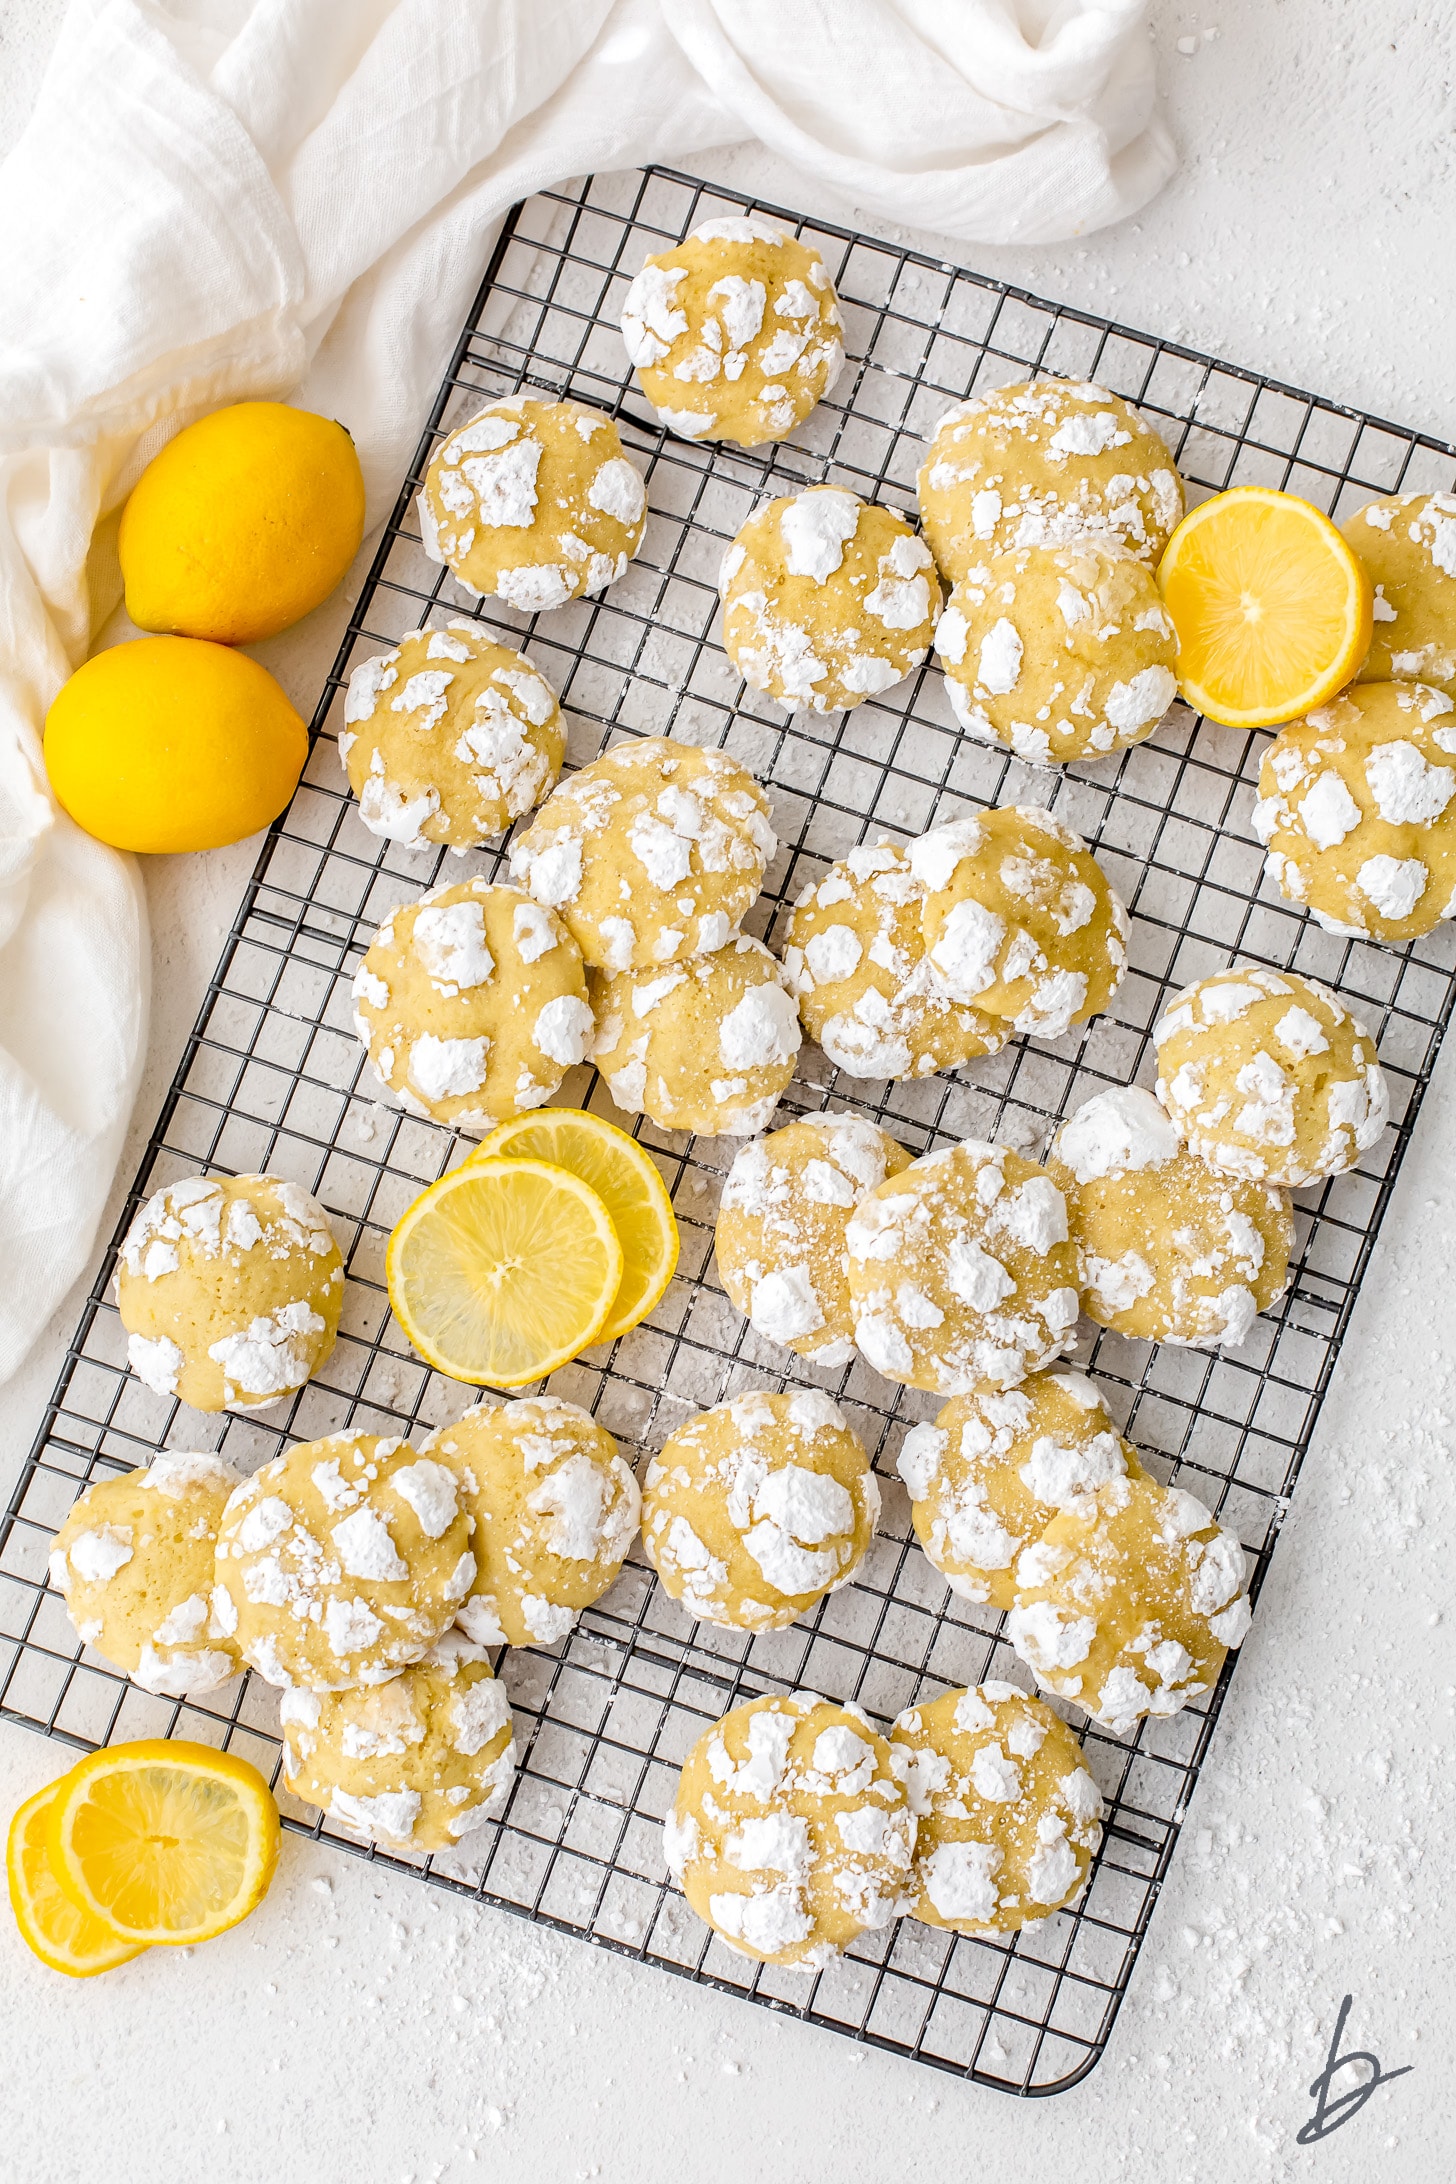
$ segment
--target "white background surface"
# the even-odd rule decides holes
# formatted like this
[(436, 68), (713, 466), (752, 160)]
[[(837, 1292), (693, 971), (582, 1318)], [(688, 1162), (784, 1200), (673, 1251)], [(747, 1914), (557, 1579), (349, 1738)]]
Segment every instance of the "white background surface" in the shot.
[[(1195, 1803), (1107, 2058), (1082, 2088), (1048, 2102), (1018, 2103), (712, 1994), (290, 1838), (272, 1895), (247, 1925), (195, 1955), (155, 1952), (103, 1980), (72, 1986), (34, 1964), (0, 1916), (0, 2179), (185, 2184), (418, 2184), (479, 2178), (650, 2184), (851, 2184), (898, 2174), (1176, 2184), (1293, 2178), (1443, 2184), (1456, 2169), (1451, 1942), (1456, 1825), (1448, 1762), (1456, 1673), (1451, 1596), (1456, 1398), (1456, 1054), (1448, 1054), (1431, 1097)], [(1442, 0), (1163, 0), (1155, 35), (1183, 170), (1139, 220), (1074, 246), (995, 252), (897, 234), (984, 270), (1456, 440), (1456, 11)], [(117, 1201), (148, 1133), (257, 849), (245, 844), (200, 858), (149, 861), (156, 995), (149, 1062)], [(1342, 1993), (1356, 1997), (1346, 2042), (1413, 2069), (1320, 2146), (1295, 2145)], [(0, 0), (0, 149), (22, 128), (62, 0)], [(0, 1488), (24, 1456), (90, 1275), (2, 1400)], [(347, 614), (343, 597), (260, 652), (307, 714)], [(764, 155), (745, 148), (704, 161), (704, 170), (801, 209), (857, 218)], [(0, 1817), (70, 1760), (64, 1747), (0, 1727)]]

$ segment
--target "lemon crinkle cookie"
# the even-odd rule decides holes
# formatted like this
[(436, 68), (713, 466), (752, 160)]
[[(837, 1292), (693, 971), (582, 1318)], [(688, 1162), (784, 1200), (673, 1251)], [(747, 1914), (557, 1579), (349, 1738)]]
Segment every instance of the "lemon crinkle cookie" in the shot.
[(666, 1863), (696, 1913), (737, 1952), (766, 1962), (818, 1971), (866, 1930), (886, 1926), (896, 1914), (911, 1865), (916, 1823), (886, 1741), (858, 1710), (801, 1691), (788, 1698), (769, 1697), (737, 1707), (703, 1735), (688, 1756), (664, 1831)]
[(216, 1550), (215, 1616), (229, 1631), (243, 1659), (271, 1684), (329, 1691), (383, 1682), (423, 1657), (454, 1618), (476, 1577), (469, 1522), (452, 1470), (397, 1439), (346, 1433), (294, 1447), (265, 1465), (233, 1493), (223, 1515)]
[(870, 1365), (894, 1381), (945, 1395), (967, 1392), (981, 1381), (1009, 1387), (1050, 1362), (1072, 1345), (1079, 1308), (1075, 1261), (1061, 1192), (1040, 1167), (1003, 1147), (969, 1139), (921, 1157), (863, 1199), (846, 1229), (849, 1285), (855, 1313), (855, 1343)]
[(1276, 973), (1256, 966), (1234, 966), (1199, 981), (1175, 998), (1154, 1028), (1159, 1099), (1194, 1154), (1225, 1173), (1291, 1189), (1342, 1173), (1378, 1141), (1389, 1115), (1389, 1092), (1372, 1037), (1327, 988), (1294, 972)]
[(1093, 383), (1047, 378), (973, 396), (950, 409), (938, 423), (917, 481), (924, 530), (941, 571), (953, 585), (993, 554), (1026, 547), (1064, 546), (1088, 536), (1125, 549), (1154, 566), (1184, 511), (1183, 489), (1171, 455), (1161, 439), (1123, 398)]
[(474, 1520), (472, 1542), (477, 1571), (456, 1620), (478, 1644), (552, 1644), (569, 1634), (580, 1614), (612, 1586), (638, 1529), (640, 1491), (613, 1438), (584, 1409), (555, 1397), (540, 1396), (498, 1405), (478, 1404), (452, 1425), (441, 1427), (422, 1444), (422, 1455), (447, 1466), (459, 1483), (463, 1505)]
[(826, 1594), (848, 1581), (868, 1550), (882, 1501), (864, 1449), (835, 1404), (819, 1390), (780, 1393), (751, 1392), (703, 1413), (672, 1434), (646, 1470), (642, 1517), (644, 1549), (670, 1595), (699, 1619), (737, 1629), (785, 1628)]
[(836, 378), (843, 363), (842, 322), (834, 289), (819, 252), (758, 216), (730, 216), (707, 221), (672, 249), (648, 258), (626, 292), (621, 323), (627, 352), (647, 399), (664, 425), (687, 439), (721, 439), (746, 447), (783, 439), (805, 419)]
[(834, 1065), (853, 1077), (892, 1080), (929, 1075), (1000, 1051), (1011, 1035), (1010, 1024), (974, 1005), (953, 999), (926, 956), (922, 920), (925, 892), (905, 852), (888, 840), (858, 846), (798, 896), (787, 933), (783, 965), (805, 1030)]
[(761, 891), (765, 870), (777, 847), (766, 796), (751, 774), (728, 754), (658, 737), (619, 744), (561, 784), (511, 851), (511, 874), (537, 901), (559, 913), (589, 966), (612, 971), (666, 964), (723, 948)]
[(924, 892), (922, 919), (928, 961), (947, 992), (1030, 1036), (1053, 1040), (1107, 1007), (1127, 971), (1129, 926), (1126, 910), (1083, 841), (1072, 829), (1037, 807), (1004, 807), (946, 822), (911, 843), (906, 856)]
[(215, 1688), (238, 1672), (229, 1604), (224, 1600), (220, 1619), (214, 1607), (214, 1546), (225, 1503), (242, 1478), (233, 1466), (215, 1455), (162, 1452), (144, 1469), (95, 1481), (75, 1501), (58, 1530), (50, 1558), (50, 1579), (64, 1597), (78, 1637), (124, 1670), (146, 1690), (171, 1698), (192, 1697)]
[(644, 1113), (661, 1127), (709, 1135), (751, 1135), (767, 1126), (791, 1077), (801, 1041), (798, 1013), (781, 965), (759, 941), (740, 933), (718, 952), (657, 968), (592, 978), (597, 1031), (591, 1055), (619, 1109), (628, 1114)]
[(565, 747), (565, 730), (555, 692), (521, 654), (497, 642), (477, 623), (455, 619), (443, 629), (425, 629), (408, 636), (394, 650), (362, 661), (351, 673), (337, 746), (364, 823), (376, 835), (410, 844), (442, 843), (458, 855), (501, 833), (542, 799), (557, 779)]
[(1341, 526), (1344, 537), (1367, 568), (1375, 588), (1373, 641), (1358, 678), (1361, 683), (1409, 679), (1437, 688), (1456, 699), (1456, 494), (1382, 495), (1358, 511)]
[(594, 1028), (580, 952), (560, 918), (514, 886), (473, 879), (435, 890), (394, 911), (374, 939), (352, 981), (356, 1029), (382, 1082), (408, 1112), (461, 1129), (485, 1132), (494, 1124), (550, 1100), (570, 1068), (585, 1060)]
[(1356, 683), (1328, 704), (1282, 729), (1263, 757), (1253, 828), (1266, 849), (1268, 870), (1286, 899), (1305, 904), (1325, 929), (1397, 943), (1422, 936), (1456, 911), (1456, 702), (1441, 690), (1412, 682)]
[(496, 596), (525, 614), (556, 608), (621, 578), (642, 543), (646, 518), (646, 487), (641, 472), (625, 456), (616, 425), (608, 415), (572, 401), (553, 402), (518, 394), (491, 405), (449, 436), (431, 461), (417, 505), (425, 553), (449, 568), (462, 587), (478, 596)]
[(930, 551), (900, 515), (836, 487), (822, 486), (766, 503), (745, 522), (724, 556), (718, 584), (724, 607), (723, 649), (747, 682), (789, 709), (822, 713), (852, 707), (898, 683), (925, 660), (940, 611), (940, 592)]
[(913, 1871), (906, 1910), (928, 1925), (984, 1936), (1018, 1931), (1077, 1901), (1101, 1838), (1102, 1798), (1074, 1736), (1046, 1703), (1003, 1681), (989, 1681), (969, 1689), (951, 1690), (900, 1715), (891, 1729), (891, 1760), (906, 1782), (917, 1825)]
[(1150, 569), (1130, 553), (1083, 538), (1061, 547), (1024, 547), (972, 567), (956, 583), (934, 639), (953, 709), (967, 733), (1004, 744), (1029, 764), (1059, 766), (1125, 749), (1150, 735), (1177, 696), (1175, 636)]
[(750, 1320), (755, 1332), (826, 1368), (845, 1365), (853, 1359), (853, 1315), (846, 1277), (845, 1230), (855, 1207), (869, 1191), (910, 1164), (911, 1155), (884, 1131), (863, 1118), (837, 1113), (808, 1115), (744, 1147), (735, 1158), (723, 1190), (716, 1230), (717, 1267), (729, 1298)]
[(1004, 1610), (1014, 1605), (1016, 1556), (1040, 1537), (1053, 1515), (1115, 1478), (1141, 1472), (1135, 1453), (1118, 1434), (1094, 1385), (1073, 1371), (1041, 1371), (1011, 1389), (985, 1383), (951, 1399), (934, 1420), (916, 1426), (904, 1437), (896, 1467), (909, 1493), (914, 1530), (930, 1561), (960, 1597)]
[(323, 1209), (310, 1194), (284, 1179), (263, 1175), (188, 1178), (159, 1190), (142, 1206), (123, 1243), (116, 1275), (117, 1300), (131, 1367), (150, 1388), (205, 1412), (261, 1408), (302, 1386), (333, 1348), (343, 1303), (343, 1261)]
[(1059, 1127), (1045, 1162), (1067, 1201), (1071, 1238), (1079, 1253), (1085, 1312), (1098, 1323), (1130, 1337), (1191, 1347), (1238, 1346), (1247, 1340), (1257, 1315), (1270, 1307), (1286, 1289), (1294, 1223), (1286, 1193), (1251, 1177), (1218, 1171), (1187, 1147), (1156, 1097), (1140, 1087), (1126, 1087), (1096, 1095)]
[(1146, 1715), (1170, 1716), (1215, 1683), (1228, 1650), (1240, 1644), (1250, 1624), (1244, 1549), (1195, 1496), (1144, 1476), (1116, 1479), (1053, 1518), (1038, 1543), (1022, 1552), (1017, 1565), (1017, 1597), (1006, 1635), (1044, 1688), (1081, 1706), (1094, 1719), (1121, 1736)]
[(427, 1852), (449, 1850), (472, 1829), (498, 1813), (510, 1789), (515, 1765), (512, 1711), (503, 1685), (494, 1678), (487, 1653), (458, 1630), (447, 1629), (420, 1662), (385, 1682), (333, 1693), (291, 1687), (280, 1699), (284, 1780), (289, 1791), (356, 1833), (392, 1846)]

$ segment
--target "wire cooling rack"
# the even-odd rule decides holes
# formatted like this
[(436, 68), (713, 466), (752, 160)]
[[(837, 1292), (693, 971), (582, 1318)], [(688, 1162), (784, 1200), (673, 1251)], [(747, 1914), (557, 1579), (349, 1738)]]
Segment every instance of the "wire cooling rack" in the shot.
[[(663, 734), (732, 750), (770, 787), (782, 846), (750, 926), (776, 941), (789, 903), (839, 854), (880, 830), (902, 840), (961, 810), (1016, 800), (1050, 805), (1088, 838), (1132, 911), (1131, 971), (1108, 1013), (1059, 1042), (1020, 1041), (956, 1074), (897, 1086), (843, 1080), (807, 1048), (785, 1114), (836, 1104), (877, 1118), (915, 1152), (970, 1133), (1032, 1149), (1095, 1088), (1152, 1077), (1148, 1030), (1171, 991), (1238, 956), (1310, 973), (1338, 989), (1376, 1033), (1393, 1092), (1394, 1126), (1358, 1171), (1300, 1196), (1293, 1285), (1243, 1349), (1220, 1356), (1098, 1335), (1081, 1346), (1117, 1419), (1160, 1475), (1188, 1485), (1246, 1542), (1261, 1581), (1456, 994), (1452, 928), (1400, 950), (1329, 936), (1265, 889), (1249, 818), (1262, 740), (1175, 711), (1149, 742), (1055, 777), (960, 735), (933, 671), (843, 716), (792, 718), (741, 686), (714, 638), (721, 552), (761, 496), (825, 479), (910, 511), (920, 444), (951, 399), (1042, 371), (1095, 377), (1138, 402), (1172, 445), (1194, 496), (1238, 482), (1289, 487), (1341, 516), (1378, 490), (1450, 488), (1456, 450), (1268, 380), (890, 245), (765, 207), (820, 248), (840, 288), (850, 361), (838, 386), (791, 442), (763, 452), (690, 444), (661, 433), (631, 382), (616, 324), (626, 284), (647, 253), (750, 199), (655, 169), (543, 192), (510, 215), (317, 710), (314, 754), (290, 809), (271, 832), (127, 1205), (197, 1169), (274, 1171), (319, 1194), (345, 1251), (349, 1280), (338, 1346), (313, 1382), (266, 1418), (205, 1418), (153, 1394), (128, 1373), (106, 1258), (0, 1534), (0, 1714), (80, 1746), (164, 1732), (230, 1745), (277, 1778), (276, 1697), (252, 1678), (194, 1704), (151, 1699), (78, 1645), (45, 1573), (51, 1534), (82, 1484), (174, 1448), (216, 1447), (250, 1470), (291, 1442), (344, 1428), (407, 1434), (457, 1416), (475, 1394), (426, 1370), (389, 1317), (382, 1256), (395, 1219), (468, 1146), (385, 1105), (351, 1029), (351, 973), (384, 915), (439, 877), (502, 870), (500, 852), (456, 860), (375, 840), (346, 793), (334, 740), (350, 668), (417, 627), (468, 611), (526, 650), (562, 692), (574, 765), (626, 735)], [(706, 1725), (742, 1699), (804, 1685), (859, 1702), (881, 1721), (946, 1685), (1023, 1672), (999, 1637), (999, 1617), (952, 1597), (913, 1540), (893, 1461), (905, 1429), (937, 1407), (859, 1365), (821, 1376), (757, 1337), (724, 1298), (710, 1261), (716, 1203), (734, 1142), (689, 1139), (640, 1124), (673, 1192), (683, 1238), (679, 1275), (645, 1326), (553, 1376), (554, 1391), (588, 1405), (623, 1442), (654, 1449), (687, 1415), (744, 1388), (816, 1379), (838, 1395), (886, 1481), (884, 1526), (856, 1579), (789, 1630), (751, 1637), (691, 1624), (636, 1558), (563, 1644), (504, 1655), (523, 1763), (505, 1817), (435, 1861), (361, 1850), (279, 1790), (289, 1825), (632, 1956), (1002, 2089), (1041, 2095), (1071, 2086), (1099, 2059), (1128, 1980), (1226, 1689), (1125, 1741), (1092, 1729), (1085, 1752), (1109, 1805), (1105, 1846), (1079, 1906), (1003, 1943), (962, 1938), (902, 1920), (811, 1980), (735, 1957), (697, 1921), (665, 1879), (660, 1828), (683, 1756)], [(609, 593), (533, 620), (467, 599), (422, 553), (412, 501), (434, 446), (482, 403), (525, 385), (609, 409), (650, 480), (644, 550)], [(559, 1096), (612, 1113), (603, 1088), (582, 1071)]]

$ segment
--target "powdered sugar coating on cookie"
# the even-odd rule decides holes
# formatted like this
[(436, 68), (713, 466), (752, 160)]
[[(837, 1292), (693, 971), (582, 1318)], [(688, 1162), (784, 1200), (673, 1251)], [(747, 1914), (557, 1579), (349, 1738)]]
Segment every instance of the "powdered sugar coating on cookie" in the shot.
[(1017, 1598), (1006, 1633), (1043, 1688), (1075, 1702), (1096, 1721), (1122, 1736), (1146, 1715), (1168, 1716), (1214, 1686), (1227, 1650), (1240, 1644), (1250, 1625), (1246, 1557), (1235, 1535), (1219, 1527), (1205, 1505), (1181, 1488), (1166, 1488), (1146, 1476), (1116, 1479), (1054, 1518), (1038, 1543), (1022, 1552), (1016, 1565)]
[(853, 1315), (846, 1278), (845, 1231), (856, 1205), (887, 1177), (909, 1165), (911, 1156), (885, 1132), (863, 1118), (837, 1113), (806, 1116), (744, 1147), (736, 1156), (721, 1197), (716, 1233), (717, 1268), (729, 1298), (750, 1320), (756, 1333), (827, 1369), (849, 1363), (853, 1356)]
[(1267, 850), (1266, 867), (1285, 898), (1306, 905), (1325, 929), (1399, 943), (1422, 936), (1456, 912), (1456, 700), (1439, 689), (1412, 682), (1360, 683), (1279, 733), (1263, 756), (1253, 829)]
[(354, 977), (355, 1027), (382, 1082), (408, 1112), (481, 1134), (503, 1119), (545, 1103), (589, 1050), (593, 1028), (580, 952), (562, 922), (516, 887), (474, 879), (432, 891), (395, 911), (377, 934)]
[(457, 1629), (448, 1629), (420, 1661), (387, 1681), (335, 1693), (292, 1687), (280, 1699), (284, 1778), (289, 1791), (362, 1838), (429, 1853), (453, 1849), (461, 1837), (498, 1813), (510, 1789), (515, 1767), (512, 1712), (504, 1687), (493, 1676), (487, 1653)]
[(1287, 1286), (1294, 1220), (1286, 1194), (1271, 1184), (1212, 1167), (1181, 1141), (1172, 1121), (1152, 1093), (1135, 1086), (1097, 1093), (1061, 1125), (1047, 1153), (1047, 1168), (1066, 1198), (1072, 1239), (1078, 1250), (1086, 1313), (1098, 1323), (1130, 1337), (1198, 1348), (1237, 1347), (1248, 1339), (1258, 1314), (1270, 1308)]
[(1046, 1703), (1003, 1681), (990, 1681), (968, 1689), (954, 1689), (902, 1713), (891, 1728), (892, 1763), (905, 1782), (918, 1822), (913, 1873), (906, 1909), (910, 1915), (932, 1926), (984, 1937), (1018, 1931), (1077, 1901), (1101, 1838), (1102, 1799), (1074, 1736)]
[(192, 1697), (217, 1688), (239, 1671), (229, 1601), (217, 1597), (214, 1585), (214, 1546), (224, 1507), (242, 1475), (217, 1455), (162, 1452), (144, 1469), (94, 1480), (75, 1501), (57, 1531), (49, 1561), (50, 1580), (62, 1594), (78, 1636), (149, 1691), (170, 1698)]
[(362, 660), (350, 677), (337, 747), (366, 826), (378, 836), (410, 844), (442, 843), (458, 854), (497, 835), (539, 802), (557, 780), (565, 745), (565, 730), (555, 693), (546, 681), (519, 653), (497, 642), (478, 623), (456, 619), (442, 629), (425, 629), (406, 637), (393, 651)]
[(132, 1369), (152, 1389), (207, 1412), (264, 1408), (303, 1385), (333, 1348), (342, 1305), (344, 1266), (323, 1208), (308, 1192), (276, 1176), (188, 1177), (154, 1194), (139, 1211), (123, 1243), (116, 1274), (117, 1299)]
[(704, 222), (679, 244), (648, 258), (627, 289), (621, 320), (624, 343), (647, 399), (668, 429), (687, 439), (722, 439), (745, 447), (781, 440), (806, 418), (834, 381), (843, 365), (842, 322), (832, 283), (820, 254), (773, 222), (751, 214)]
[(747, 682), (793, 711), (823, 713), (855, 706), (892, 687), (925, 660), (940, 611), (940, 592), (929, 550), (900, 515), (836, 487), (822, 486), (766, 503), (743, 525), (724, 556), (718, 585), (724, 604), (723, 643), (728, 656)]
[(1375, 587), (1374, 626), (1371, 648), (1357, 678), (1361, 682), (1413, 681), (1441, 690), (1456, 699), (1456, 493), (1390, 494), (1371, 501), (1342, 524), (1341, 532), (1368, 569)]
[(749, 1136), (767, 1127), (793, 1074), (801, 1037), (797, 1011), (780, 964), (759, 940), (740, 934), (717, 952), (649, 971), (626, 971), (607, 977), (593, 973), (592, 990), (597, 1029), (591, 1055), (618, 1107), (626, 1114), (644, 1113), (662, 1127), (707, 1135)]
[(551, 402), (523, 393), (493, 403), (451, 434), (432, 459), (417, 504), (424, 550), (430, 558), (447, 566), (464, 589), (478, 596), (496, 596), (525, 614), (548, 611), (621, 578), (641, 544), (646, 524), (646, 486), (641, 472), (625, 455), (616, 425), (604, 412), (572, 401)]
[(1087, 537), (1062, 546), (1031, 546), (990, 557), (968, 569), (953, 589), (934, 641), (953, 709), (968, 734), (1003, 744), (1029, 764), (1047, 768), (1106, 755), (1136, 744), (1152, 733), (1176, 697), (1176, 640), (1150, 569), (1126, 551)]
[(726, 753), (658, 737), (622, 742), (561, 784), (511, 851), (510, 874), (538, 902), (559, 914), (591, 967), (614, 972), (676, 962), (723, 948), (762, 889), (764, 872), (777, 847), (767, 798), (749, 771)]
[(882, 1501), (864, 1449), (836, 1405), (820, 1391), (800, 1389), (780, 1393), (750, 1392), (701, 1414), (670, 1435), (644, 1474), (643, 1544), (667, 1591), (696, 1618), (735, 1629), (762, 1630), (787, 1627), (826, 1594), (847, 1582), (870, 1546)]
[(481, 1644), (553, 1644), (567, 1635), (580, 1613), (613, 1584), (637, 1531), (640, 1511), (639, 1487), (612, 1437), (588, 1412), (557, 1397), (539, 1396), (501, 1404), (479, 1404), (423, 1441), (421, 1455), (450, 1468), (475, 1527), (472, 1536), (477, 1567), (468, 1597), (460, 1605), (457, 1621), (470, 1638)]
[(1197, 982), (1175, 998), (1153, 1029), (1158, 1065), (1157, 1097), (1194, 1154), (1228, 1174), (1292, 1189), (1345, 1171), (1378, 1142), (1389, 1116), (1389, 1095), (1372, 1036), (1327, 988), (1294, 972), (1236, 965)]
[(903, 850), (887, 839), (859, 845), (798, 896), (787, 932), (783, 963), (805, 1030), (835, 1066), (854, 1078), (895, 1079), (926, 1076), (999, 1051), (1012, 1034), (1010, 1024), (950, 995), (926, 955), (922, 915), (926, 893)]
[(857, 1707), (836, 1705), (809, 1691), (787, 1698), (768, 1697), (735, 1708), (701, 1737), (687, 1758), (664, 1830), (666, 1866), (694, 1909), (730, 1947), (751, 1959), (819, 1971), (863, 1932), (884, 1927), (895, 1917), (911, 1864), (916, 1825), (905, 1788), (894, 1773), (889, 1746)]
[(1125, 399), (1091, 382), (1046, 378), (972, 396), (948, 410), (936, 427), (917, 480), (923, 526), (940, 570), (952, 585), (992, 554), (1027, 547), (1064, 546), (1089, 536), (1155, 564), (1184, 510), (1183, 488), (1164, 441)]
[(1034, 1373), (1013, 1389), (985, 1383), (951, 1399), (934, 1420), (914, 1426), (901, 1444), (896, 1466), (909, 1495), (916, 1537), (951, 1589), (965, 1599), (1007, 1610), (1015, 1601), (1015, 1561), (1023, 1548), (1034, 1543), (1056, 1513), (1112, 1479), (1141, 1471), (1135, 1453), (1116, 1431), (1095, 1386), (1079, 1372), (1053, 1370)]
[(385, 1681), (423, 1657), (451, 1622), (476, 1577), (470, 1521), (449, 1470), (398, 1439), (348, 1433), (296, 1445), (264, 1466), (231, 1494), (221, 1521), (216, 1550), (216, 1585), (232, 1605), (236, 1649), (271, 1684), (330, 1691)]
[(968, 1392), (980, 1382), (1012, 1387), (1071, 1347), (1079, 1310), (1075, 1255), (1068, 1239), (1065, 1201), (1043, 1169), (1003, 1147), (969, 1139), (922, 1157), (864, 1199), (847, 1228), (848, 1279), (855, 1310), (855, 1342), (868, 1363), (891, 1380), (948, 1396)]
[(1039, 807), (1002, 807), (943, 823), (911, 843), (906, 857), (924, 892), (921, 917), (928, 962), (946, 991), (1029, 1036), (1052, 1040), (1106, 1008), (1127, 972), (1129, 925), (1125, 908), (1080, 836)]

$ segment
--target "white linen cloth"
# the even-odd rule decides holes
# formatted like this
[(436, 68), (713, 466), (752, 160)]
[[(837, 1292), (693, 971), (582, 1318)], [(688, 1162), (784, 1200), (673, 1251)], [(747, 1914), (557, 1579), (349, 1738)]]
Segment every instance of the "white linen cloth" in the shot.
[(239, 398), (285, 396), (346, 422), (361, 450), (374, 523), (389, 505), (486, 257), (491, 223), (516, 199), (568, 175), (667, 160), (754, 136), (873, 215), (973, 241), (1050, 241), (1111, 222), (1145, 203), (1171, 172), (1174, 154), (1158, 115), (1141, 0), (174, 0), (73, 0), (31, 123), (0, 174), (0, 1381), (9, 1376), (89, 1253), (129, 1117), (145, 1042), (148, 950), (144, 899), (135, 864), (83, 836), (50, 799), (39, 744), (45, 709), (116, 601), (113, 518), (144, 463), (185, 421)]

